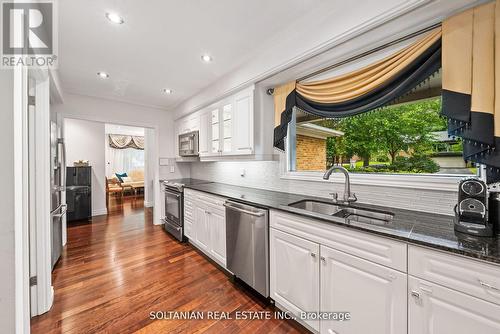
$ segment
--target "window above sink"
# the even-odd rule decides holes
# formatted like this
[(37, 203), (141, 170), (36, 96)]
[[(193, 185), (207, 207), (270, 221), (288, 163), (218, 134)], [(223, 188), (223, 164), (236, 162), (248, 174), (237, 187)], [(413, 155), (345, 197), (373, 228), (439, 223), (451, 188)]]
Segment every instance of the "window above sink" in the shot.
[[(292, 119), (288, 126), (288, 135), (285, 142), (285, 153), (281, 155), (281, 178), (290, 179), (324, 182), (321, 178), (324, 172), (334, 164), (347, 168), (351, 174), (352, 184), (358, 184), (452, 191), (457, 191), (457, 181), (464, 177), (478, 175), (478, 168), (473, 164), (464, 162), (462, 155), (462, 141), (458, 138), (448, 137), (446, 119), (440, 115), (441, 109), (441, 70), (423, 85), (397, 102), (367, 113), (336, 119), (323, 119), (294, 107)], [(343, 182), (342, 176), (337, 175), (331, 179), (335, 182)]]

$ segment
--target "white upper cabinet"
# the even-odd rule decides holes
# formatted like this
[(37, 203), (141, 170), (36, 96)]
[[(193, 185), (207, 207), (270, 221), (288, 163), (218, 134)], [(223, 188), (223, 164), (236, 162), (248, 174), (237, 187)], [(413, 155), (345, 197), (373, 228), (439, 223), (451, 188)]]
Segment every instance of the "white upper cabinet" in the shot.
[(200, 117), (199, 141), (199, 152), (200, 156), (208, 156), (210, 153), (211, 146), (209, 142), (211, 135), (211, 114), (209, 110), (205, 110), (201, 112)]
[(184, 133), (192, 131), (199, 130), (199, 152), (202, 160), (220, 159), (225, 156), (246, 155), (250, 155), (255, 153), (254, 148), (254, 88), (253, 86), (229, 97), (217, 102), (206, 108), (200, 111), (176, 121), (176, 143), (178, 140), (178, 135)]
[(233, 154), (233, 136), (232, 138), (233, 130), (233, 124), (234, 126), (233, 117), (233, 104), (231, 100), (227, 102), (222, 104), (221, 110), (222, 116), (221, 126), (220, 130), (222, 135), (221, 138), (221, 154)]
[(220, 116), (219, 118), (220, 111), (218, 107), (215, 107), (210, 109), (211, 122), (210, 123), (211, 132), (210, 141), (210, 155), (214, 156), (215, 155), (219, 155), (221, 151), (220, 146)]
[(234, 101), (234, 146), (233, 150), (234, 154), (252, 154), (254, 151), (254, 121), (253, 90), (247, 90), (236, 95)]
[(321, 245), (320, 255), (321, 299), (320, 311), (338, 311), (349, 312), (351, 319), (346, 321), (330, 320), (322, 320), (320, 324), (320, 333), (328, 334), (332, 333), (353, 334), (363, 333), (384, 334), (398, 334), (405, 333), (407, 327), (406, 298), (407, 275), (397, 271)]

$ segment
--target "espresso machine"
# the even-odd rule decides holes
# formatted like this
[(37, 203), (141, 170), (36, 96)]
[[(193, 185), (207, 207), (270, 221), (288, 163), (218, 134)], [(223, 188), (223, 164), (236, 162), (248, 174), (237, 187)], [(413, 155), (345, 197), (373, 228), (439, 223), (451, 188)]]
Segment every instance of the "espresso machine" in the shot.
[(488, 185), (489, 198), (488, 203), (488, 209), (489, 215), (488, 213), (489, 220), (493, 226), (493, 234), (500, 235), (500, 182)]
[[(494, 233), (493, 224), (499, 220), (500, 212), (500, 188), (495, 187), (499, 192), (489, 191), (487, 185), (483, 180), (476, 178), (467, 178), (461, 180), (459, 184), (458, 199), (458, 203), (455, 208), (455, 214), (454, 227), (456, 231), (471, 235), (483, 237), (491, 237)], [(489, 189), (494, 189), (491, 185)]]

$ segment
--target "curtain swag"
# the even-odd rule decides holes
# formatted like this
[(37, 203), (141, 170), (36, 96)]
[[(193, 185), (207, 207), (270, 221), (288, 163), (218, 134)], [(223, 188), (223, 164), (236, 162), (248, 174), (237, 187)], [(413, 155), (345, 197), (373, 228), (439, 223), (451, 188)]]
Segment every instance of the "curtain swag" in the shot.
[(445, 20), (442, 25), (443, 37), (442, 41), (443, 47), (442, 61), (443, 65), (443, 100), (442, 111), (444, 115), (448, 117), (448, 134), (463, 137), (464, 159), (487, 165), (487, 183), (500, 181), (500, 155), (498, 151), (500, 147), (500, 99), (495, 98), (498, 93), (500, 98), (500, 1), (493, 2), (470, 9)]
[(135, 149), (144, 150), (144, 137), (142, 136), (119, 135), (115, 134), (109, 134), (109, 146), (116, 149), (134, 148)]
[(349, 73), (324, 80), (309, 82), (291, 82), (276, 88), (273, 94), (275, 105), (275, 116), (274, 147), (284, 151), (284, 140), (287, 134), (287, 128), (292, 116), (294, 107), (323, 118), (338, 118), (356, 115), (377, 109), (394, 101), (410, 92), (441, 68), (441, 27), (430, 31), (413, 43), (389, 56), (358, 70)]

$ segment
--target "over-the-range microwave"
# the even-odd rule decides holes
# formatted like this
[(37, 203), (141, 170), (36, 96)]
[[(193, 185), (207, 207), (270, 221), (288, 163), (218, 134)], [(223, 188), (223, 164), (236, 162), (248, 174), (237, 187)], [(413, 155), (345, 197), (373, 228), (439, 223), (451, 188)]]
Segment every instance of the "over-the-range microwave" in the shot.
[(199, 156), (199, 131), (193, 131), (179, 135), (179, 156), (185, 157), (192, 156)]

